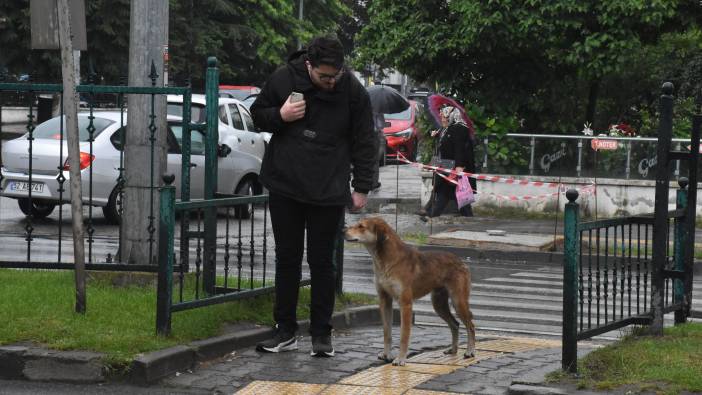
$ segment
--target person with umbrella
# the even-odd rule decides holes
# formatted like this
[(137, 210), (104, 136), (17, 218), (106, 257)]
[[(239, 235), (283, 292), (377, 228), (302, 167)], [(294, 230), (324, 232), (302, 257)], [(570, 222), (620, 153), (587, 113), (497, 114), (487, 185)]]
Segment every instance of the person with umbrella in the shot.
[[(366, 206), (368, 192), (372, 186), (373, 169), (377, 150), (377, 137), (374, 132), (370, 100), (367, 91), (344, 65), (343, 46), (336, 37), (315, 37), (306, 49), (293, 53), (286, 64), (276, 70), (269, 78), (250, 109), (257, 128), (273, 132), (263, 159), (260, 179), (269, 192), (269, 207), (275, 242), (276, 261), (274, 318), (277, 324), (274, 337), (256, 345), (258, 351), (274, 353), (297, 349), (297, 321), (296, 312), (303, 254), (306, 240), (312, 290), (309, 332), (312, 338), (312, 356), (334, 356), (331, 334), (331, 317), (335, 301), (335, 269), (332, 261), (335, 241), (344, 217), (344, 207), (348, 205), (354, 211)], [(351, 173), (353, 191), (348, 187)]]
[[(475, 173), (474, 144), (474, 128), (472, 123), (461, 106), (451, 99), (440, 95), (432, 95), (429, 99), (429, 109), (443, 127), (431, 135), (439, 139), (436, 150), (435, 162), (445, 168), (454, 170), (456, 172), (466, 171), (471, 173)], [(427, 205), (424, 212), (420, 212), (421, 218), (440, 216), (450, 201), (455, 199), (456, 185), (449, 180), (455, 180), (457, 174), (451, 173), (447, 180), (442, 177), (434, 177), (434, 187), (431, 200)], [(468, 217), (473, 216), (471, 205), (467, 205), (459, 209), (460, 215)], [(473, 191), (477, 190), (475, 179), (469, 179)]]
[(387, 141), (383, 130), (386, 126), (386, 122), (384, 114), (390, 114), (399, 113), (406, 110), (410, 104), (398, 91), (391, 87), (383, 85), (377, 84), (367, 88), (373, 111), (374, 124), (378, 135), (380, 147), (377, 160), (374, 168), (373, 189), (379, 188), (381, 184), (379, 180), (379, 167), (385, 153)]

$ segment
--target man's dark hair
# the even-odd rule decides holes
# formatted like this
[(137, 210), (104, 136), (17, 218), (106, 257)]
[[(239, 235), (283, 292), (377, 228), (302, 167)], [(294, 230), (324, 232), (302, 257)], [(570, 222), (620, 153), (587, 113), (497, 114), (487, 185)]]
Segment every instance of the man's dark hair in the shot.
[(337, 69), (340, 69), (344, 63), (344, 56), (343, 47), (340, 41), (336, 37), (330, 36), (322, 36), (313, 38), (308, 46), (307, 51), (308, 59), (313, 67), (317, 67), (322, 64), (332, 66)]

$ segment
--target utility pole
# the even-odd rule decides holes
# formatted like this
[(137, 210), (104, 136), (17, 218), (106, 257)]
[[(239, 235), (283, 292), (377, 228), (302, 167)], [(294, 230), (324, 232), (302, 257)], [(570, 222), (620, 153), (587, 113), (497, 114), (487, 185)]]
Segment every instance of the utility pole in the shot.
[(75, 60), (73, 50), (73, 35), (71, 31), (71, 16), (68, 0), (58, 0), (59, 39), (62, 63), (62, 76), (65, 114), (67, 134), (69, 172), (70, 176), (71, 210), (74, 254), (76, 297), (75, 311), (84, 315), (86, 308), (85, 275), (85, 261), (82, 198), (81, 184), (79, 134), (78, 130), (77, 111), (78, 98), (76, 90)]
[[(152, 105), (152, 96), (131, 94), (128, 98), (128, 119), (125, 149), (125, 171), (126, 177), (123, 206), (123, 222), (122, 248), (119, 258), (122, 262), (137, 264), (156, 264), (159, 203), (157, 189), (162, 183), (162, 176), (166, 170), (167, 148), (166, 97), (162, 95), (153, 96), (153, 117), (151, 117)], [(168, 0), (141, 0), (130, 2), (130, 37), (128, 82), (130, 86), (148, 87), (154, 85), (158, 87), (164, 87), (164, 52), (167, 48), (168, 40), (168, 20), (169, 4)], [(154, 81), (150, 77), (153, 63), (157, 75)]]

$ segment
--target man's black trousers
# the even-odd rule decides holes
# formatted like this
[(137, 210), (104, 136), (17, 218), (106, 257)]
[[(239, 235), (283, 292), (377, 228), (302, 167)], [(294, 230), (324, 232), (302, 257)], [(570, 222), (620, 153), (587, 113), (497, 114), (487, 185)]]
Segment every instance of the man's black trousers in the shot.
[(321, 206), (304, 203), (270, 192), (269, 197), (269, 206), (276, 247), (275, 301), (274, 318), (280, 329), (293, 332), (297, 330), (296, 310), (305, 240), (305, 230), (307, 234), (307, 258), (311, 275), (311, 292), (310, 335), (315, 336), (329, 335), (332, 329), (330, 322), (335, 300), (335, 270), (332, 259), (335, 239), (338, 233), (345, 206)]

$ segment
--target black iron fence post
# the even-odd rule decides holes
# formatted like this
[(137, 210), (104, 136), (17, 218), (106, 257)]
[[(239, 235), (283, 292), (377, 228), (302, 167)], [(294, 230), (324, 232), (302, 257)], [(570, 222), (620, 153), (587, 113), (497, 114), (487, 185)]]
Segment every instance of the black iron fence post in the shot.
[(652, 318), (650, 329), (652, 335), (661, 336), (663, 333), (664, 301), (665, 283), (664, 273), (667, 256), (668, 238), (668, 202), (670, 173), (669, 159), (672, 134), (673, 93), (674, 85), (667, 81), (662, 87), (663, 93), (660, 99), (660, 117), (658, 137), (657, 154), (658, 163), (657, 168), (654, 211), (653, 248), (651, 279), (651, 310)]
[[(205, 148), (205, 175), (204, 196), (205, 200), (213, 199), (217, 189), (217, 173), (218, 123), (219, 73), (216, 57), (209, 57), (206, 78), (206, 118), (207, 126)], [(206, 294), (215, 295), (216, 275), (217, 208), (213, 206), (205, 209), (203, 280), (203, 288)]]
[[(680, 271), (684, 273), (685, 267), (685, 247), (689, 241), (688, 232), (686, 223), (691, 218), (684, 217), (675, 219), (674, 232), (674, 254), (675, 270)], [(685, 291), (683, 280), (675, 278), (673, 285), (673, 303), (677, 304), (681, 303), (683, 306), (675, 311), (675, 324), (686, 322), (686, 311), (685, 306), (686, 304), (684, 299)], [(676, 198), (676, 209), (684, 211), (687, 205), (687, 192), (686, 188), (688, 184), (687, 178), (681, 178), (678, 182), (680, 187), (677, 191)]]
[(685, 278), (684, 282), (685, 288), (685, 312), (686, 316), (690, 316), (692, 301), (693, 275), (694, 255), (694, 244), (696, 228), (697, 189), (698, 183), (698, 171), (700, 143), (700, 131), (702, 124), (702, 115), (697, 114), (692, 117), (692, 127), (690, 151), (690, 156), (688, 176), (688, 192), (686, 214), (687, 237), (690, 242), (685, 245)]
[(579, 244), (578, 229), (579, 205), (575, 202), (578, 197), (578, 192), (572, 188), (565, 193), (568, 201), (565, 206), (564, 217), (564, 266), (563, 289), (563, 309), (562, 370), (573, 373), (577, 372), (577, 335), (578, 291)]
[(175, 178), (173, 175), (164, 175), (163, 178), (165, 185), (160, 190), (159, 242), (158, 247), (158, 275), (157, 296), (156, 329), (158, 335), (169, 336), (171, 329), (172, 280), (173, 276), (174, 242), (175, 216), (175, 188), (172, 184)]

